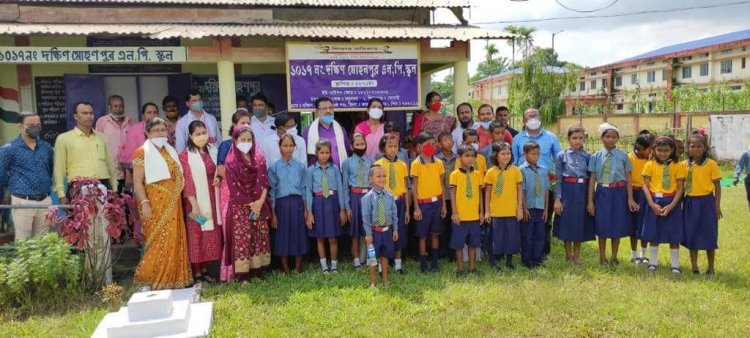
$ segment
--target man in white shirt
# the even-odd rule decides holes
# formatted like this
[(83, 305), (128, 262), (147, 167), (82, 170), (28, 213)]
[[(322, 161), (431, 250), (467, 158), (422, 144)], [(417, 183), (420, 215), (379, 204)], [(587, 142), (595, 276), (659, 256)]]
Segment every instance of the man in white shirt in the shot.
[(466, 102), (459, 104), (456, 108), (457, 116), (459, 124), (456, 127), (451, 134), (454, 142), (453, 151), (455, 153), (457, 153), (458, 144), (459, 145), (463, 144), (463, 134), (464, 130), (469, 129), (476, 129), (475, 123), (473, 119), (473, 108), (471, 104)]
[(188, 129), (189, 125), (192, 121), (199, 120), (203, 122), (206, 126), (209, 137), (209, 144), (216, 146), (222, 141), (221, 133), (216, 119), (214, 116), (203, 110), (202, 94), (198, 90), (192, 89), (186, 97), (186, 104), (189, 109), (188, 113), (181, 117), (178, 121), (175, 130), (175, 148), (179, 154), (187, 147), (187, 141), (189, 136)]
[(279, 143), (280, 137), (285, 134), (289, 134), (294, 137), (296, 146), (294, 151), (293, 158), (297, 160), (305, 166), (307, 166), (306, 142), (298, 133), (295, 119), (292, 116), (285, 113), (275, 115), (275, 132), (260, 142), (261, 150), (266, 160), (267, 167), (269, 167), (281, 158)]
[(257, 93), (252, 97), (250, 101), (252, 117), (251, 122), (251, 128), (258, 142), (265, 143), (266, 137), (271, 137), (276, 133), (276, 129), (274, 121), (276, 118), (268, 116), (268, 99), (263, 93)]

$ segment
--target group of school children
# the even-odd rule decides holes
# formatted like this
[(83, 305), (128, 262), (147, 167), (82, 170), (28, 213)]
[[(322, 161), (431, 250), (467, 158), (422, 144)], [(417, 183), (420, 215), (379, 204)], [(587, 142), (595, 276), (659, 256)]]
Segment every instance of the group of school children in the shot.
[[(355, 268), (361, 268), (359, 248), (360, 238), (374, 247), (383, 283), (389, 284), (388, 269), (391, 258), (398, 273), (403, 273), (402, 260), (407, 241), (406, 227), (413, 218), (421, 272), (438, 271), (439, 235), (450, 225), (450, 248), (456, 251), (457, 274), (478, 273), (475, 263), (480, 249), (488, 251), (491, 266), (497, 267), (497, 258), (504, 259), (507, 268), (514, 269), (513, 255), (519, 254), (524, 266), (531, 268), (542, 265), (548, 209), (553, 208), (556, 215), (554, 235), (564, 242), (566, 261), (580, 265), (580, 243), (599, 238), (600, 263), (604, 266), (616, 266), (620, 238), (631, 237), (631, 262), (656, 270), (659, 244), (670, 244), (672, 273), (679, 274), (679, 244), (690, 250), (693, 273), (700, 274), (697, 263), (698, 250), (706, 250), (708, 258), (707, 276), (714, 275), (714, 256), (717, 245), (721, 190), (718, 181), (721, 175), (717, 163), (708, 157), (708, 146), (705, 136), (697, 133), (690, 136), (687, 160), (680, 162), (675, 140), (666, 136), (655, 137), (645, 130), (639, 135), (632, 151), (628, 153), (616, 147), (620, 131), (606, 122), (599, 131), (605, 148), (591, 155), (583, 149), (585, 131), (576, 125), (568, 130), (569, 148), (556, 155), (554, 171), (539, 164), (540, 145), (532, 141), (523, 145), (525, 163), (519, 166), (512, 164), (511, 145), (498, 140), (480, 153), (476, 130), (465, 130), (462, 143), (453, 154), (453, 139), (448, 132), (436, 136), (423, 132), (415, 138), (416, 157), (409, 164), (397, 134), (385, 134), (379, 142), (380, 157), (376, 162), (365, 156), (365, 138), (356, 132), (352, 138), (353, 154), (339, 167), (330, 162), (332, 144), (324, 138), (315, 145), (316, 162), (308, 168), (292, 158), (295, 138), (284, 136), (279, 140), (282, 158), (269, 169), (272, 199), (296, 199), (295, 208), (277, 208), (274, 222), (277, 232), (274, 253), (282, 257), (282, 267), (288, 272), (286, 256), (296, 256), (296, 270), (300, 270), (301, 258), (307, 251), (306, 236), (316, 238), (322, 274), (337, 273), (338, 239), (344, 224), (348, 222)], [(547, 193), (551, 186), (550, 178), (554, 179), (554, 205), (549, 205)], [(377, 285), (373, 258), (370, 262), (370, 286)], [(468, 246), (468, 272), (463, 267), (464, 246)], [(605, 252), (607, 239), (611, 239), (611, 256), (608, 261)], [(331, 251), (329, 268), (326, 243)], [(640, 254), (637, 249), (638, 239), (641, 243)], [(650, 260), (645, 255), (650, 247)]]

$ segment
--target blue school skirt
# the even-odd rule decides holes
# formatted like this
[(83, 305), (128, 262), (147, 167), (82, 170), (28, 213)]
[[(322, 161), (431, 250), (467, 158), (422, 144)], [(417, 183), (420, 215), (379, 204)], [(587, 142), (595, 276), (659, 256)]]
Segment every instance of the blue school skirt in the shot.
[(716, 200), (713, 194), (694, 197), (686, 196), (683, 202), (684, 233), (684, 241), (683, 245), (690, 250), (714, 250), (718, 248), (718, 219), (715, 204)]
[(515, 217), (492, 217), (491, 230), (492, 249), (491, 253), (495, 255), (508, 254), (516, 254), (520, 253), (521, 239), (519, 223)]
[(363, 194), (350, 191), (349, 207), (352, 212), (352, 219), (349, 223), (349, 233), (350, 237), (355, 238), (364, 237), (365, 233), (363, 227), (363, 223), (361, 213), (361, 198), (365, 195)]
[(583, 183), (571, 182), (563, 182), (561, 188), (561, 193), (563, 208), (561, 215), (556, 215), (555, 220), (556, 237), (563, 241), (580, 242), (590, 241), (595, 239), (595, 232), (594, 219), (588, 213), (586, 209), (588, 201), (588, 188), (587, 179)]
[(300, 256), (306, 254), (308, 250), (308, 245), (307, 230), (304, 215), (304, 201), (300, 195), (290, 195), (275, 200), (275, 211), (277, 219), (277, 224), (274, 244), (273, 249), (274, 254), (280, 256)]
[(405, 194), (404, 197), (396, 199), (396, 203), (398, 216), (398, 239), (395, 244), (395, 251), (400, 251), (406, 248), (408, 240), (408, 230), (406, 225), (404, 216), (406, 212), (406, 207)]
[(312, 210), (314, 218), (314, 223), (311, 230), (309, 232), (309, 237), (320, 238), (332, 238), (340, 235), (341, 230), (340, 217), (339, 219), (340, 210), (338, 198), (335, 194), (325, 198), (322, 196), (314, 196), (312, 206)]
[(595, 193), (595, 232), (598, 237), (607, 238), (620, 238), (633, 235), (632, 228), (630, 223), (631, 219), (628, 203), (626, 187), (605, 187), (599, 184)]
[[(646, 209), (641, 237), (644, 241), (659, 243), (683, 243), (684, 236), (683, 212), (680, 208), (679, 204), (666, 216), (657, 216), (650, 207)], [(672, 203), (674, 196), (655, 197), (652, 196), (653, 202), (662, 207)]]
[(645, 212), (649, 207), (648, 203), (645, 197), (645, 195), (642, 189), (636, 189), (634, 186), (633, 191), (633, 198), (635, 202), (640, 206), (639, 211), (630, 213), (631, 217), (631, 226), (634, 232), (634, 236), (639, 239), (641, 235), (642, 231)]

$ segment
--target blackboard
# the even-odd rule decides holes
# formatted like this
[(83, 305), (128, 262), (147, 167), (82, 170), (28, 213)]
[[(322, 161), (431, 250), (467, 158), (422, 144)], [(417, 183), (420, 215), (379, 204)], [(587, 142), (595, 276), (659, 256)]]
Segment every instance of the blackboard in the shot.
[(63, 77), (35, 77), (35, 89), (37, 108), (37, 112), (40, 116), (42, 123), (42, 131), (41, 138), (49, 143), (54, 145), (55, 140), (58, 135), (68, 130), (66, 113), (65, 109), (66, 103), (65, 82)]
[[(204, 110), (216, 117), (217, 121), (221, 120), (221, 114), (219, 93), (218, 80), (218, 76), (212, 76), (192, 75), (192, 88), (199, 90), (202, 94), (202, 98), (204, 103)], [(240, 75), (235, 77), (235, 83), (236, 95), (244, 96), (249, 99), (254, 95), (261, 91), (261, 78), (257, 76), (248, 76)], [(236, 103), (232, 102), (233, 107)]]

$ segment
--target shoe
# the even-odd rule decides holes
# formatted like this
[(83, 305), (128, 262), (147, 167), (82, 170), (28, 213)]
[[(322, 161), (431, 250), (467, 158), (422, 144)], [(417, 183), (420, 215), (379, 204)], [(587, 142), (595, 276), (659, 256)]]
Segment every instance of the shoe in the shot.
[(457, 271), (456, 273), (456, 277), (462, 277), (466, 275), (466, 272), (464, 271)]
[(635, 265), (640, 265), (642, 261), (641, 262), (641, 258), (637, 257), (632, 257), (634, 258), (631, 258), (630, 262), (634, 264)]
[(619, 260), (615, 259), (610, 261), (610, 265), (613, 267), (615, 267), (619, 266)]
[(681, 274), (681, 270), (680, 269), (676, 267), (672, 267), (671, 270), (672, 274), (675, 275), (679, 275)]
[(354, 269), (358, 271), (359, 270), (360, 270), (362, 266), (361, 264), (359, 265), (354, 265)]
[(331, 273), (338, 274), (338, 272), (337, 268), (331, 268)]
[(648, 270), (652, 272), (655, 272), (657, 269), (657, 265), (651, 264), (648, 266)]
[(397, 273), (402, 275), (405, 274), (404, 270), (402, 269), (396, 269), (396, 271)]
[(205, 282), (213, 284), (213, 283), (217, 283), (217, 280), (213, 277), (209, 275), (205, 274), (201, 276), (204, 278), (203, 279)]
[(605, 259), (604, 260), (600, 260), (600, 266), (603, 268), (607, 268), (609, 266), (609, 262)]
[(692, 273), (695, 275), (700, 275), (700, 271), (697, 269), (693, 270), (692, 269)]
[(329, 269), (325, 268), (326, 269), (322, 269), (322, 274), (324, 275), (328, 275), (329, 273)]
[(439, 266), (435, 261), (432, 265), (431, 263), (430, 271), (434, 273), (438, 273), (439, 271)]
[(706, 270), (705, 274), (708, 279), (713, 278), (715, 274), (713, 270)]
[(641, 264), (646, 265), (646, 266), (650, 265), (650, 262), (648, 258), (646, 257), (642, 257), (641, 260)]

